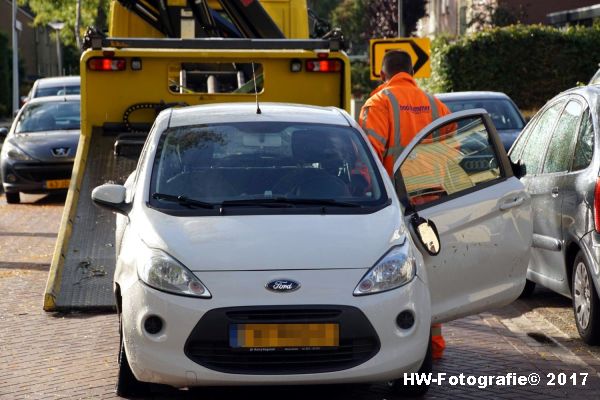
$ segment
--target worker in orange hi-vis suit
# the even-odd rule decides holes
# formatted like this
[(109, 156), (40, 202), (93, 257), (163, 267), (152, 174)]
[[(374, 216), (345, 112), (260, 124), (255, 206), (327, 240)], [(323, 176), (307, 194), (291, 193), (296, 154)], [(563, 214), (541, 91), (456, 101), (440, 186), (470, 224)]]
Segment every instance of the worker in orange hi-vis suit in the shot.
[[(402, 51), (392, 50), (385, 54), (382, 65), (381, 76), (384, 83), (375, 89), (361, 110), (359, 122), (384, 165), (389, 175), (393, 178), (393, 165), (401, 153), (420, 130), (437, 118), (449, 114), (449, 109), (439, 100), (419, 88), (413, 78), (414, 72), (411, 58), (409, 54)], [(431, 329), (432, 337), (432, 353), (434, 358), (441, 358), (445, 347), (445, 343), (441, 331), (441, 324), (433, 324)]]

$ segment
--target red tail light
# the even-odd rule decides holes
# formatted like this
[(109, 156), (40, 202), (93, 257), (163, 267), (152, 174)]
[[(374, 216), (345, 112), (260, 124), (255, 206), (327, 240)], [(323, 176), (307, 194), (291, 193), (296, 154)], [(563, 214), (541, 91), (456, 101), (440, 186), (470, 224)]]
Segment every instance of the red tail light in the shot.
[(330, 59), (322, 60), (317, 59), (313, 60), (306, 60), (306, 70), (310, 72), (340, 72), (342, 69), (342, 62), (339, 60), (334, 60)]
[(121, 71), (126, 69), (126, 60), (123, 58), (96, 57), (95, 57), (89, 59), (87, 63), (89, 69), (95, 71)]
[(600, 233), (600, 178), (597, 178), (596, 183), (594, 195), (594, 216), (595, 228), (596, 232)]

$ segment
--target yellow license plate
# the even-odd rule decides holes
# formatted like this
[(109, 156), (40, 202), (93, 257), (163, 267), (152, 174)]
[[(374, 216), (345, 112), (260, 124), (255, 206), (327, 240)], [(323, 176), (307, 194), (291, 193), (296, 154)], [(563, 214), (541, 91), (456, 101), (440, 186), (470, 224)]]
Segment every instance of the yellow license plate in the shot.
[(61, 180), (49, 180), (45, 182), (45, 187), (48, 189), (64, 189), (69, 187), (70, 181), (69, 179), (63, 179)]
[(310, 323), (308, 324), (236, 324), (230, 325), (230, 346), (233, 348), (296, 348), (319, 347), (337, 347), (339, 344), (339, 325), (335, 323)]

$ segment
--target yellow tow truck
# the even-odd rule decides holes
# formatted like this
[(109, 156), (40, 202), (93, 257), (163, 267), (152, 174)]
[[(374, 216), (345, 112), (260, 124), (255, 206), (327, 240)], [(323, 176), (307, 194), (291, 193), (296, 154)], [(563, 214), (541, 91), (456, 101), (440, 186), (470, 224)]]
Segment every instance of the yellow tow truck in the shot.
[(319, 39), (309, 39), (309, 19), (306, 0), (112, 0), (108, 36), (90, 29), (85, 38), (86, 49), (81, 58), (81, 134), (75, 162), (44, 298), (44, 311), (102, 310), (114, 308), (112, 281), (115, 264), (115, 216), (92, 205), (90, 193), (95, 186), (108, 182), (123, 183), (134, 169), (145, 138), (157, 113), (167, 107), (228, 102), (286, 102), (350, 108), (350, 62), (343, 50), (343, 36), (335, 31)]

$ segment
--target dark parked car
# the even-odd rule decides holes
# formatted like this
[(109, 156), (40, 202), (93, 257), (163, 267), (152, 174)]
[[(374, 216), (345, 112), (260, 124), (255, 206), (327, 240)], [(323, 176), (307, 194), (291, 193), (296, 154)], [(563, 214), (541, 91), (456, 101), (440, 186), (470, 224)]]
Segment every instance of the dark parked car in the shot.
[(80, 76), (63, 76), (61, 77), (57, 77), (41, 78), (35, 81), (35, 82), (27, 96), (21, 99), (23, 104), (35, 98), (53, 96), (76, 95), (80, 94)]
[(525, 120), (515, 103), (505, 94), (500, 92), (478, 91), (472, 92), (464, 92), (444, 93), (436, 95), (453, 112), (478, 108), (483, 108), (489, 113), (507, 152), (525, 125)]
[(20, 203), (20, 192), (29, 193), (47, 193), (53, 191), (64, 191), (68, 189), (70, 179), (80, 131), (80, 97), (73, 95), (38, 98), (30, 101), (20, 110), (3, 144), (0, 159), (2, 182), (8, 203)]
[(513, 162), (521, 162), (525, 168), (525, 176), (521, 178), (532, 198), (534, 235), (532, 254), (527, 275), (528, 281), (524, 294), (532, 293), (535, 282), (573, 299), (576, 324), (580, 335), (587, 344), (600, 344), (600, 302), (598, 296), (600, 285), (600, 186), (599, 126), (598, 109), (600, 103), (600, 85), (575, 88), (560, 94), (546, 104), (527, 125), (511, 149), (510, 157)]

